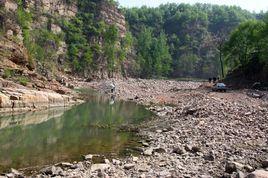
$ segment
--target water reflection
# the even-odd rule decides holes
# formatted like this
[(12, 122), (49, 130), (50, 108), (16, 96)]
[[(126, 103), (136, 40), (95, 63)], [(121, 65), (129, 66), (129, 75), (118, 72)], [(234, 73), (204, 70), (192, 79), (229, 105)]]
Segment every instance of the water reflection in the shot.
[(54, 163), (62, 161), (68, 161), (80, 159), (81, 155), (91, 153), (114, 153), (118, 154), (124, 147), (128, 145), (133, 136), (129, 133), (118, 133), (114, 128), (119, 125), (132, 123), (135, 124), (139, 123), (146, 118), (150, 118), (151, 113), (141, 106), (127, 102), (116, 102), (113, 98), (112, 106), (110, 100), (104, 97), (97, 95), (93, 95), (89, 97), (89, 102), (74, 107), (68, 110), (61, 108), (46, 111), (29, 113), (17, 116), (0, 117), (0, 171), (10, 167), (17, 168), (21, 168)]

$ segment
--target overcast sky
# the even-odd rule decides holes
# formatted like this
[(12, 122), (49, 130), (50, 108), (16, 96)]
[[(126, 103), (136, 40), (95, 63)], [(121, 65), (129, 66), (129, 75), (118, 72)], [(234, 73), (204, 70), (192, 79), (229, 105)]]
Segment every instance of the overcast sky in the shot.
[(143, 5), (149, 6), (153, 7), (170, 2), (171, 3), (188, 3), (192, 4), (197, 3), (207, 3), (223, 5), (236, 5), (253, 12), (253, 11), (258, 12), (259, 12), (262, 10), (266, 12), (267, 10), (268, 12), (268, 0), (118, 0), (121, 6), (126, 7), (139, 7)]

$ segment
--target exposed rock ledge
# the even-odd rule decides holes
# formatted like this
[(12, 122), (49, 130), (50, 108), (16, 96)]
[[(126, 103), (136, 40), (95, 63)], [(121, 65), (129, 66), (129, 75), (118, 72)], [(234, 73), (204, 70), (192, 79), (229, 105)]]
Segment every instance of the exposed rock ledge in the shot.
[(77, 99), (72, 96), (64, 95), (60, 94), (50, 91), (40, 91), (28, 89), (27, 89), (5, 88), (0, 90), (0, 113), (16, 112), (27, 111), (37, 110), (50, 108), (53, 107), (64, 107), (76, 104), (77, 103), (81, 103), (82, 101)]

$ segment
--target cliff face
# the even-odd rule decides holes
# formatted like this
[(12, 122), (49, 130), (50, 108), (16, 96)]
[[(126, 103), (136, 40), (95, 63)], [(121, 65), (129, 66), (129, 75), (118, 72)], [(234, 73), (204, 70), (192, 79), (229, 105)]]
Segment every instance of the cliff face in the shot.
[(119, 35), (121, 38), (125, 37), (127, 31), (126, 28), (126, 23), (124, 15), (119, 11), (119, 9), (112, 5), (108, 4), (104, 2), (101, 3), (100, 12), (100, 19), (103, 20), (104, 20), (104, 22), (110, 25), (116, 25), (119, 31)]
[[(54, 106), (63, 106), (77, 102), (74, 94), (72, 90), (76, 84), (77, 80), (82, 78), (77, 78), (78, 72), (73, 70), (76, 60), (71, 57), (78, 58), (85, 68), (93, 61), (94, 65), (91, 64), (89, 71), (85, 76), (89, 78), (108, 78), (108, 64), (109, 58), (104, 56), (104, 49), (98, 49), (106, 47), (104, 37), (108, 30), (107, 26), (114, 25), (118, 30), (119, 40), (118, 38), (115, 46), (121, 47), (121, 40), (126, 36), (125, 18), (115, 6), (104, 1), (88, 0), (0, 0), (0, 113), (14, 111), (29, 110)], [(88, 3), (92, 1), (97, 5), (94, 10), (94, 22), (80, 21), (81, 13), (86, 16), (93, 14), (88, 10), (81, 12), (81, 3)], [(92, 32), (85, 35), (83, 28), (87, 28), (91, 25), (89, 29), (98, 25), (98, 22), (104, 22), (107, 30), (99, 30), (99, 32), (93, 28)], [(94, 51), (100, 51), (97, 56)], [(115, 73), (120, 71), (114, 70)], [(84, 64), (84, 61), (89, 62)], [(69, 55), (74, 53), (76, 55)]]
[[(0, 26), (0, 62), (1, 60), (0, 69), (2, 71), (8, 68), (21, 68), (33, 70), (46, 77), (51, 77), (52, 73), (63, 72), (68, 72), (72, 70), (66, 65), (66, 61), (68, 50), (65, 33), (61, 24), (62, 20), (69, 21), (76, 17), (79, 10), (77, 0), (73, 1), (63, 0), (0, 0)], [(103, 21), (108, 25), (115, 25), (118, 29), (120, 38), (124, 38), (126, 33), (125, 18), (115, 6), (104, 1), (100, 1), (97, 8), (99, 9), (98, 20)], [(101, 59), (97, 59), (101, 63), (99, 65), (97, 62), (94, 73), (96, 73), (98, 78), (107, 77), (107, 74), (102, 75), (102, 73), (107, 73), (107, 65), (102, 66), (105, 62)], [(45, 43), (41, 46), (35, 46), (39, 42)], [(43, 35), (47, 39), (42, 39), (40, 35)], [(32, 50), (35, 54), (30, 54)]]

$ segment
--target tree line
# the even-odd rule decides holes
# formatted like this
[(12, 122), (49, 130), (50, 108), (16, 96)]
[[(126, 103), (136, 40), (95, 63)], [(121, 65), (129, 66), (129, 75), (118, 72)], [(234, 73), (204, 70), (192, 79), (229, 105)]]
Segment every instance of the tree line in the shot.
[(136, 56), (136, 61), (139, 66), (139, 75), (142, 77), (187, 77), (206, 78), (214, 76), (220, 76), (221, 72), (220, 55), (223, 51), (222, 46), (229, 38), (232, 31), (238, 27), (241, 23), (258, 18), (262, 18), (262, 14), (254, 14), (235, 6), (224, 6), (205, 4), (197, 4), (193, 5), (185, 4), (173, 4), (167, 4), (154, 8), (144, 6), (140, 8), (127, 8), (123, 9), (129, 29), (133, 36), (134, 42), (134, 48)]

